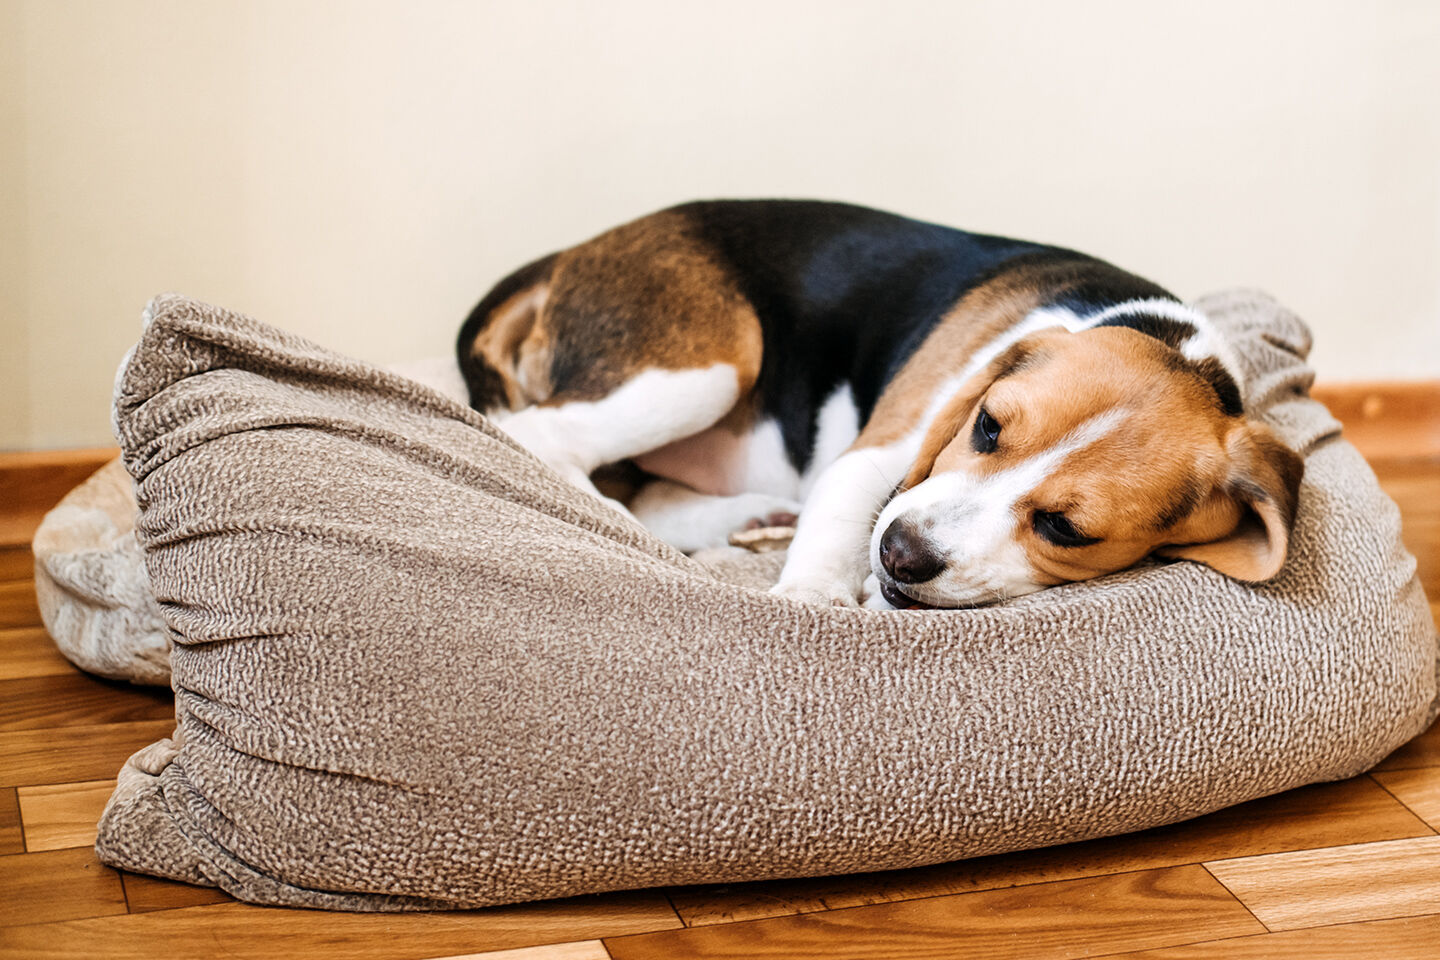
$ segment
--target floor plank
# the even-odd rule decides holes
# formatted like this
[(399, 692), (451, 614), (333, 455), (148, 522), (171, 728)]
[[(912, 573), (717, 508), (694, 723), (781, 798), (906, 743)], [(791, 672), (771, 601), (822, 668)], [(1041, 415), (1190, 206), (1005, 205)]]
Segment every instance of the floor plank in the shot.
[(115, 779), (17, 788), (26, 849), (32, 852), (94, 845), (97, 822), (115, 787)]
[(487, 952), (446, 958), (434, 958), (434, 960), (610, 960), (610, 955), (600, 939)]
[(1374, 921), (1310, 928), (1116, 955), (1107, 960), (1329, 960), (1333, 958), (1383, 957), (1387, 960), (1434, 960), (1440, 940), (1440, 914), (1419, 917)]
[(1428, 835), (1431, 828), (1366, 776), (1346, 781), (1307, 787), (1233, 807), (1188, 822), (1123, 836), (900, 871), (671, 890), (671, 899), (688, 926), (714, 924), (1035, 883), (1126, 872), (1202, 861), (1356, 842)]
[(174, 729), (173, 720), (147, 720), (137, 722), (0, 732), (0, 786), (21, 786), (103, 779), (115, 776), (130, 754), (155, 741), (170, 736)]
[(33, 579), (34, 562), (32, 553), (28, 544), (0, 546), (0, 582), (18, 580)]
[(23, 853), (25, 849), (22, 825), (16, 789), (12, 787), (0, 788), (0, 855)]
[(72, 670), (67, 675), (34, 677), (0, 681), (0, 732), (167, 719), (174, 716), (173, 694), (169, 689), (134, 685), (126, 682), (106, 680)]
[(970, 960), (986, 958), (1073, 958), (1262, 932), (1264, 928), (1201, 867), (1183, 867), (907, 901), (605, 940), (614, 960), (668, 960), (673, 957), (822, 958), (829, 960), (880, 960), (961, 955)]
[(1316, 384), (1310, 394), (1325, 405), (1344, 425), (1345, 436), (1370, 458), (1400, 458), (1440, 454), (1440, 413), (1437, 409), (1437, 397), (1440, 393), (1440, 382), (1430, 381), (1383, 381), (1370, 383)]
[[(1391, 960), (1434, 955), (1440, 917), (1355, 921), (1267, 934), (1246, 912), (1247, 927), (1219, 933), (1205, 922), (1195, 927), (1164, 911), (1146, 916), (1147, 894), (1121, 889), (1130, 877), (1160, 875), (1159, 890), (1198, 860), (1218, 864), (1265, 861), (1295, 870), (1267, 856), (1289, 850), (1323, 855), (1305, 880), (1265, 882), (1284, 903), (1329, 917), (1364, 905), (1392, 917), (1440, 874), (1429, 857), (1374, 855), (1377, 842), (1424, 836), (1439, 825), (1440, 724), (1387, 758), (1370, 777), (1307, 788), (1190, 822), (1140, 834), (911, 871), (674, 891), (678, 907), (698, 925), (831, 909), (802, 917), (684, 931), (685, 935), (716, 931), (717, 941), (686, 940), (660, 892), (631, 893), (648, 905), (625, 916), (590, 917), (604, 897), (461, 914), (361, 916), (258, 908), (235, 902), (221, 891), (104, 869), (83, 847), (23, 853), (25, 837), (39, 830), (37, 843), (83, 841), (103, 800), (101, 782), (113, 776), (130, 752), (171, 732), (167, 694), (138, 700), (131, 689), (91, 679), (64, 662), (40, 626), (34, 604), (28, 539), (45, 508), (105, 461), (110, 451), (81, 452), (23, 493), (27, 510), (0, 509), (0, 911), (0, 957), (211, 956), (476, 957), (498, 960), (601, 960), (609, 955), (600, 941), (649, 943), (647, 956), (691, 956), (690, 946), (714, 956), (1076, 956), (1169, 944), (1131, 957), (1223, 958), (1379, 955)], [(1402, 508), (1405, 536), (1436, 614), (1440, 606), (1440, 460), (1419, 458), (1376, 423), (1347, 433), (1370, 457), (1383, 486)], [(14, 487), (14, 456), (0, 454), (0, 495)], [(1174, 929), (1174, 937), (1126, 942), (1126, 930), (1152, 936)], [(662, 930), (672, 933), (632, 940), (621, 934)], [(1210, 879), (1226, 908), (1239, 905)], [(664, 953), (665, 937), (674, 937), (683, 950)], [(10, 686), (2, 681), (69, 678)], [(1375, 458), (1392, 447), (1400, 459)], [(146, 712), (165, 703), (163, 719)]]
[(1435, 829), (1440, 832), (1440, 768), (1419, 768), (1376, 773), (1372, 776), (1409, 809)]
[(0, 629), (0, 681), (30, 677), (53, 676), (65, 676), (75, 674), (78, 670), (61, 655), (48, 633), (41, 627)]
[(126, 905), (118, 873), (96, 861), (93, 849), (75, 849), (29, 853), (0, 857), (0, 927), (9, 928), (19, 924), (45, 924), (73, 919), (125, 914)]
[(1440, 767), (1440, 718), (1428, 730), (1398, 749), (1379, 763), (1373, 770), (1377, 771), (1387, 771), (1425, 767)]
[(200, 886), (124, 871), (120, 871), (130, 913), (140, 913), (230, 902), (235, 899), (217, 888)]
[(1204, 865), (1272, 931), (1349, 922), (1431, 914), (1440, 910), (1440, 836), (1219, 861)]
[(528, 904), (477, 911), (400, 914), (362, 914), (261, 907), (235, 903), (12, 927), (0, 930), (0, 960), (155, 960), (156, 956), (207, 957), (222, 953), (229, 960), (270, 960), (278, 956), (325, 960), (412, 960), (607, 937), (680, 927), (680, 922), (662, 896), (647, 891)]
[(6, 506), (0, 513), (0, 545), (16, 545), (28, 543), (44, 514), (68, 492), (118, 454), (114, 447), (75, 450), (20, 452), (0, 452), (0, 502)]
[(23, 627), (39, 627), (42, 623), (35, 596), (33, 582), (29, 580), (16, 580), (7, 582), (0, 582), (0, 629)]

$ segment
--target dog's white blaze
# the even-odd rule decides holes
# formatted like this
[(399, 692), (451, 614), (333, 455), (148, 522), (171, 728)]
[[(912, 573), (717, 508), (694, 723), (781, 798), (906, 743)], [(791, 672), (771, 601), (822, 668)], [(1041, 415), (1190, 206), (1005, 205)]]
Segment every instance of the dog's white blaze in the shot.
[(1045, 307), (1033, 310), (1022, 320), (983, 345), (972, 355), (958, 374), (947, 379), (934, 394), (916, 430), (921, 436), (963, 385), (982, 370), (1004, 351), (1025, 337), (1043, 330), (1059, 326), (1073, 332), (1086, 329), (1091, 323), (1065, 307)]
[[(1165, 318), (1192, 326), (1196, 332), (1179, 346), (1180, 354), (1192, 361), (1215, 358), (1240, 388), (1245, 382), (1238, 359), (1228, 341), (1206, 314), (1194, 308), (1176, 301), (1161, 298), (1129, 299), (1082, 318), (1066, 307), (1046, 307), (1033, 310), (1016, 329), (1035, 323), (1026, 333), (1052, 326), (1063, 326), (1072, 333), (1089, 329), (1115, 318), (1132, 314), (1143, 314)], [(1000, 339), (1004, 341), (1001, 349), (1016, 341), (1005, 334)], [(987, 362), (1000, 352), (996, 350), (988, 355)]]
[(598, 495), (588, 475), (600, 466), (654, 450), (710, 427), (734, 406), (740, 392), (736, 369), (730, 364), (716, 364), (705, 368), (677, 371), (653, 369), (642, 372), (599, 400), (567, 403), (548, 407), (532, 406), (513, 413), (501, 413), (492, 418), (497, 426), (579, 488)]
[(1030, 593), (1041, 588), (1017, 534), (1017, 524), (1025, 521), (1014, 513), (1016, 503), (1062, 466), (1066, 458), (1098, 441), (1116, 427), (1127, 415), (1121, 410), (1109, 410), (1082, 423), (1051, 448), (999, 473), (978, 479), (961, 470), (938, 473), (892, 500), (879, 515), (871, 539), (870, 555), (872, 568), (880, 573), (879, 543), (891, 523), (902, 517), (917, 527), (949, 563), (945, 571), (933, 581), (904, 588), (918, 600), (938, 605), (951, 605)]
[[(1134, 312), (1146, 312), (1192, 324), (1198, 332), (1181, 347), (1186, 358), (1216, 357), (1239, 383), (1243, 382), (1231, 348), (1206, 315), (1187, 306), (1167, 299), (1136, 299), (1084, 317), (1059, 305), (1035, 309), (976, 351), (959, 372), (942, 383), (912, 431), (903, 440), (884, 448), (868, 448), (845, 454), (811, 481), (796, 539), (791, 547), (777, 593), (824, 593), (834, 598), (847, 589), (858, 589), (870, 568), (879, 571), (878, 542), (884, 531), (915, 494), (933, 483), (963, 484), (965, 480), (932, 478), (880, 509), (888, 493), (907, 473), (931, 424), (962, 387), (1004, 351), (1028, 335), (1059, 326), (1075, 334), (1110, 318)], [(1123, 413), (1111, 412), (1080, 426), (1062, 445), (1038, 457), (995, 480), (974, 494), (987, 504), (988, 522), (972, 521), (963, 537), (970, 560), (943, 575), (944, 587), (931, 592), (934, 584), (912, 590), (917, 599), (942, 605), (976, 602), (1040, 589), (1017, 537), (1011, 512), (1015, 502), (1074, 451), (1095, 441), (1116, 424)], [(869, 562), (855, 560), (854, 541), (838, 529), (826, 534), (821, 517), (835, 518), (832, 527), (856, 527), (855, 517), (881, 513), (870, 537)], [(948, 497), (959, 501), (972, 492), (952, 488)], [(882, 491), (874, 486), (881, 478), (889, 483)], [(934, 489), (937, 500), (944, 500), (939, 484)]]
[(1197, 332), (1180, 345), (1180, 352), (1188, 359), (1194, 361), (1210, 358), (1216, 359), (1241, 389), (1245, 383), (1238, 360), (1228, 341), (1206, 314), (1187, 305), (1164, 299), (1134, 299), (1117, 304), (1085, 319), (1085, 326), (1090, 327), (1119, 316), (1140, 313), (1160, 317), (1191, 325)]

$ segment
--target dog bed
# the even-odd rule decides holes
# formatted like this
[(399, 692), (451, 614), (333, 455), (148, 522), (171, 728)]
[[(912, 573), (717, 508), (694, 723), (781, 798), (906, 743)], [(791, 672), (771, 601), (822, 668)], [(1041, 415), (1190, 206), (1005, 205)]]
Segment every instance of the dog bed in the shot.
[(1425, 728), (1436, 710), (1436, 630), (1399, 534), (1399, 513), (1324, 408), (1306, 397), (1308, 332), (1266, 296), (1234, 292), (1201, 304), (1232, 337), (1245, 363), (1251, 406), (1308, 460), (1290, 561), (1274, 582), (1247, 587), (1193, 563), (1156, 564), (979, 610), (888, 612), (803, 606), (762, 591), (778, 570), (776, 555), (723, 556), (709, 565), (679, 553), (566, 483), (474, 412), (413, 381), (337, 355), (249, 319), (176, 297), (159, 300), (116, 385), (115, 426), (139, 506), (134, 532), (170, 640), (177, 732), (128, 761), (100, 824), (97, 853), (113, 866), (215, 886), (248, 901), (361, 911), (476, 906), (608, 890), (906, 867), (1148, 828), (1315, 781), (1353, 776)]
[[(134, 534), (136, 507), (131, 480), (118, 458), (70, 492), (45, 516), (32, 541), (37, 602), (45, 626), (61, 653), (79, 668), (105, 677), (147, 685), (170, 685), (170, 634), (148, 584), (143, 555)], [(453, 358), (430, 358), (387, 368), (427, 386), (462, 404), (469, 392)]]

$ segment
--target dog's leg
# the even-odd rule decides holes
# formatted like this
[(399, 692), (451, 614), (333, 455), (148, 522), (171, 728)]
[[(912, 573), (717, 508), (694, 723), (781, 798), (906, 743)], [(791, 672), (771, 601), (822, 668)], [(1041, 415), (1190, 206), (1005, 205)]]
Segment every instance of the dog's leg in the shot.
[(902, 442), (891, 446), (851, 448), (820, 475), (801, 512), (795, 535), (779, 580), (772, 592), (806, 602), (847, 606), (857, 606), (870, 567), (869, 552), (873, 524), (896, 487), (905, 476), (914, 458), (914, 450)]
[(599, 493), (589, 476), (596, 468), (654, 450), (712, 426), (734, 406), (740, 393), (735, 367), (723, 363), (699, 369), (679, 370), (650, 369), (638, 374), (598, 400), (566, 400), (563, 391), (543, 404), (495, 416), (494, 423), (569, 481), (627, 515), (628, 509)]
[(689, 552), (701, 549), (726, 545), (730, 534), (745, 527), (748, 522), (758, 519), (763, 522), (775, 514), (797, 515), (800, 509), (799, 502), (761, 493), (746, 493), (730, 496), (713, 496), (700, 493), (686, 486), (666, 480), (654, 480), (641, 489), (631, 502), (630, 509), (638, 520), (657, 536), (679, 549)]

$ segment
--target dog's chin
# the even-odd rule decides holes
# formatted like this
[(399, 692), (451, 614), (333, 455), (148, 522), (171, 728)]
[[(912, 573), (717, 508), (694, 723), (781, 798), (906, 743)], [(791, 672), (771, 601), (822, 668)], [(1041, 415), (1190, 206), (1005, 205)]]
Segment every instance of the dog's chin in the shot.
[(898, 586), (881, 579), (879, 587), (880, 594), (885, 601), (897, 609), (937, 609), (934, 605), (917, 600), (903, 593)]
[(1001, 598), (997, 596), (990, 596), (931, 602), (913, 597), (906, 593), (901, 585), (886, 575), (874, 574), (876, 585), (875, 591), (891, 608), (901, 610), (969, 609), (987, 606), (998, 602)]

